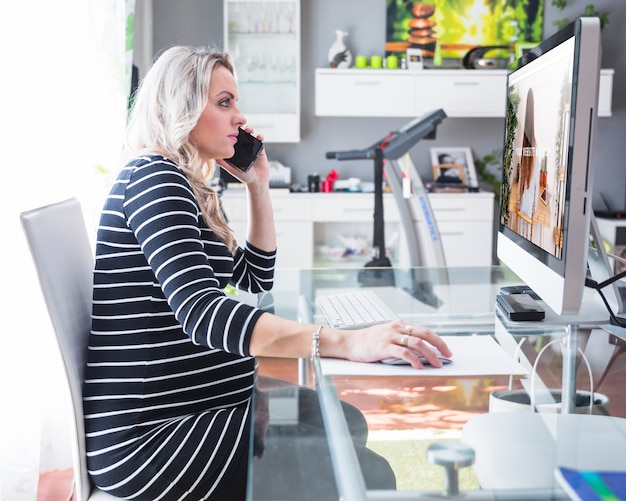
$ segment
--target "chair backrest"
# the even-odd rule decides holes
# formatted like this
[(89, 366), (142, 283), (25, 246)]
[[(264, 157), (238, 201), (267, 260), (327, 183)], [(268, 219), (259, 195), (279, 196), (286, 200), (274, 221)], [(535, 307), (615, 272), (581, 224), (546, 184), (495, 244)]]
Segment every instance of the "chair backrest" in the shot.
[(22, 213), (21, 220), (34, 261), (43, 294), (55, 332), (64, 364), (72, 400), (75, 431), (72, 435), (76, 501), (87, 501), (91, 488), (87, 470), (82, 400), (82, 385), (86, 360), (88, 340), (91, 326), (92, 283), (94, 259), (79, 201), (73, 198), (64, 201)]

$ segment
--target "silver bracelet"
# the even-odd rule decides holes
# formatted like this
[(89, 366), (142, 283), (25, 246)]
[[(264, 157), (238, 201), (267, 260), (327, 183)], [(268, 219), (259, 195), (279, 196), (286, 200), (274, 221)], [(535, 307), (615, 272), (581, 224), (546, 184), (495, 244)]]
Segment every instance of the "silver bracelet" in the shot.
[(313, 336), (312, 343), (311, 356), (311, 360), (318, 359), (320, 358), (319, 348), (320, 340), (320, 336), (322, 328), (321, 324), (314, 333)]

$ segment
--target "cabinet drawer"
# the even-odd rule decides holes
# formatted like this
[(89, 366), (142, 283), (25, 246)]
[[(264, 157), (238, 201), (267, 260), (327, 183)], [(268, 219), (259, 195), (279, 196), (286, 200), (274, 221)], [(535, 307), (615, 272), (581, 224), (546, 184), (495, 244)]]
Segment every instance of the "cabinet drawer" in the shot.
[(285, 195), (287, 196), (272, 197), (272, 204), (275, 221), (304, 221), (309, 222), (311, 219), (311, 200), (306, 197), (300, 197), (296, 195)]
[(439, 196), (429, 196), (429, 200), (434, 213), (435, 217), (438, 222), (447, 221), (492, 221), (493, 216), (494, 200), (492, 194), (469, 194), (466, 196), (453, 195)]
[(247, 227), (244, 221), (238, 220), (240, 221), (229, 221), (229, 225), (233, 231), (238, 245), (242, 247), (245, 243), (246, 239), (246, 231)]
[(231, 194), (229, 189), (228, 194), (223, 195), (221, 199), (222, 206), (230, 225), (234, 227), (234, 222), (247, 221), (247, 205), (245, 193), (237, 194)]
[(440, 234), (446, 260), (446, 265), (451, 267), (460, 266), (490, 266), (492, 263), (492, 230), (491, 225), (484, 222), (478, 222), (468, 221), (461, 224), (457, 222), (444, 222), (438, 222), (438, 227)]
[(265, 143), (289, 143), (300, 142), (300, 117), (299, 112), (294, 112), (290, 113), (278, 113), (272, 114), (248, 113), (246, 116), (248, 122), (254, 126), (255, 134), (263, 134)]
[[(277, 254), (276, 267), (287, 268), (310, 268), (313, 261), (313, 233), (312, 224), (299, 222), (279, 221), (275, 225), (277, 244)], [(234, 230), (239, 246), (245, 245), (246, 229), (246, 223), (243, 221), (238, 221), (230, 225)]]
[(430, 74), (416, 77), (417, 106), (418, 112), (424, 112), (441, 107), (449, 117), (502, 117), (506, 99), (506, 84), (501, 74), (492, 75), (465, 70), (462, 74), (458, 72), (451, 72), (445, 75)]
[(362, 70), (348, 74), (338, 74), (331, 72), (316, 71), (315, 96), (315, 115), (320, 116), (415, 116), (416, 107), (415, 102), (416, 89), (412, 77), (407, 73), (382, 70)]
[(276, 267), (281, 268), (310, 268), (313, 261), (313, 229), (311, 223), (281, 221), (276, 223), (277, 253)]
[[(272, 195), (272, 204), (275, 221), (311, 221), (311, 200), (307, 197), (300, 197), (292, 195)], [(222, 204), (229, 222), (243, 221), (247, 221), (247, 201), (245, 193), (235, 193), (225, 195), (222, 199)]]
[[(330, 197), (325, 194), (321, 194), (318, 200), (316, 196), (312, 201), (315, 208), (313, 211), (313, 221), (318, 222), (364, 222), (373, 221), (374, 209), (374, 193), (368, 193), (366, 194), (348, 194), (344, 196), (334, 194)], [(383, 196), (383, 208), (385, 221), (399, 221), (399, 216), (398, 209), (392, 196)]]

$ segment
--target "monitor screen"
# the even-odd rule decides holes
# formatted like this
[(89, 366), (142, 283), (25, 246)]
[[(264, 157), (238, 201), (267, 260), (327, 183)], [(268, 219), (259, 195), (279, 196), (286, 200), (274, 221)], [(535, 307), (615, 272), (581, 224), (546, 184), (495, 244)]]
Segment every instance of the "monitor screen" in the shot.
[(598, 88), (600, 69), (600, 31), (598, 18), (580, 18), (527, 53), (518, 62), (517, 68), (509, 73), (503, 154), (503, 171), (498, 239), (497, 246), (498, 257), (544, 300), (547, 305), (558, 314), (577, 313), (581, 305), (587, 266), (593, 173), (592, 148), (597, 114)]

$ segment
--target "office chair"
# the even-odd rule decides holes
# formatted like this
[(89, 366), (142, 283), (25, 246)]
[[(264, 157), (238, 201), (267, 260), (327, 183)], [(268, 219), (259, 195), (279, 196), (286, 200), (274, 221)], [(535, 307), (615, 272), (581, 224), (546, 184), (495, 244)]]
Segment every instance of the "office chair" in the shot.
[(86, 360), (88, 339), (91, 327), (92, 278), (94, 259), (79, 201), (74, 198), (21, 213), (21, 220), (36, 268), (43, 294), (55, 333), (63, 361), (73, 406), (72, 454), (73, 458), (75, 501), (104, 501), (118, 499), (93, 487), (88, 477), (82, 401), (82, 385)]

